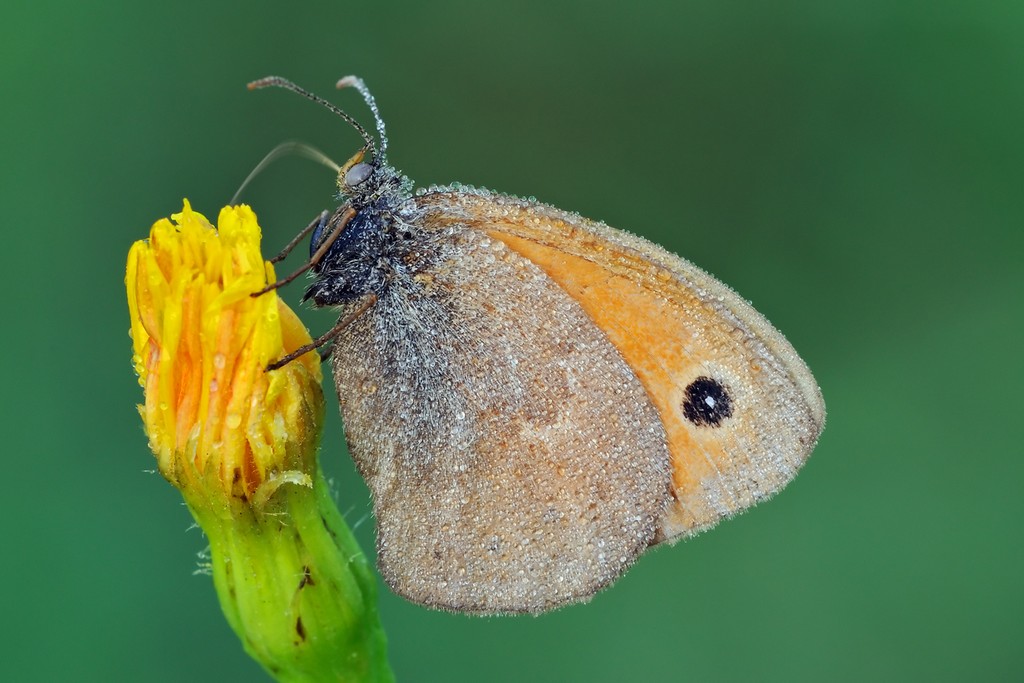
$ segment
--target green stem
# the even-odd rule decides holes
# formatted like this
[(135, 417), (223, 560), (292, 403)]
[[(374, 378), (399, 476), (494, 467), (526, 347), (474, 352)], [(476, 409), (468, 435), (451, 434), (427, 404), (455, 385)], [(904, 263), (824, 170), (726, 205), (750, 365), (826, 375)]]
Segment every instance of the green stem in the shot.
[(373, 682), (394, 680), (386, 658), (386, 639), (376, 610), (376, 585), (373, 571), (333, 502), (319, 467), (311, 487), (289, 484), (281, 486), (262, 510), (256, 510), (247, 502), (235, 500), (215, 515), (208, 504), (189, 506), (210, 541), (214, 583), (226, 618), (242, 641), (246, 651), (280, 682), (318, 681)]

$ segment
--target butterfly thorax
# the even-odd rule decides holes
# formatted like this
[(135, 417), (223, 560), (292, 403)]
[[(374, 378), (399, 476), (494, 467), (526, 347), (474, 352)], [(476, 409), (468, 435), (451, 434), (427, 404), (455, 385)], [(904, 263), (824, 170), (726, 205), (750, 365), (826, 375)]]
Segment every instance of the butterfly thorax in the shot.
[(311, 252), (315, 252), (349, 211), (355, 212), (313, 270), (316, 281), (306, 289), (304, 300), (312, 299), (317, 306), (341, 305), (371, 293), (381, 296), (400, 270), (410, 261), (409, 255), (416, 247), (417, 227), (403, 218), (403, 208), (409, 198), (411, 182), (391, 167), (377, 169), (357, 191), (351, 191), (345, 202), (313, 234), (310, 245)]

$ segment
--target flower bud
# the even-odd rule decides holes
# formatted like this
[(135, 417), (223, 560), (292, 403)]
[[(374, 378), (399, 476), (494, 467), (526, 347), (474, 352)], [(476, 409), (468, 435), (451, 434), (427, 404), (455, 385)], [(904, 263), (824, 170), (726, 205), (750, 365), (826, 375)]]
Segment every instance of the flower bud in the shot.
[(312, 340), (295, 314), (271, 291), (256, 297), (251, 295), (275, 280), (273, 268), (260, 254), (260, 227), (248, 206), (224, 207), (216, 229), (186, 201), (182, 212), (152, 225), (149, 240), (136, 242), (129, 252), (126, 279), (134, 351), (133, 362), (146, 398), (139, 409), (160, 473), (181, 491), (187, 505), (210, 541), (211, 569), (224, 613), (249, 653), (279, 680), (390, 680), (383, 633), (376, 612), (376, 586), (372, 571), (329, 495), (316, 458), (324, 410), (318, 354), (310, 352), (274, 371), (265, 367)]

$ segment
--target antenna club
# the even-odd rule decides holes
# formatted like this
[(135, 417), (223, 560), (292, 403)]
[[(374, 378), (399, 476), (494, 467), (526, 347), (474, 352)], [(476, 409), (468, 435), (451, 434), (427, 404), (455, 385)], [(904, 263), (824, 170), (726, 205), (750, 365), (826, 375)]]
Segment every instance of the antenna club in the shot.
[(338, 80), (336, 84), (336, 89), (342, 89), (350, 87), (354, 87), (358, 88), (363, 85), (362, 79), (354, 75), (348, 75)]
[(246, 86), (248, 90), (255, 90), (273, 86), (278, 86), (282, 84), (283, 78), (275, 76), (268, 76), (249, 82)]

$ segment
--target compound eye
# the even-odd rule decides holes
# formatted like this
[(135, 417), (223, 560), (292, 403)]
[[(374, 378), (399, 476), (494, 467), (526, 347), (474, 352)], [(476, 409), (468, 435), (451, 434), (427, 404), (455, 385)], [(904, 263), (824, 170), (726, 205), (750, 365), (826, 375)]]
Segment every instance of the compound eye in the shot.
[(367, 180), (372, 173), (373, 169), (372, 165), (367, 163), (362, 162), (354, 165), (346, 172), (344, 179), (345, 186), (349, 188), (356, 188)]

